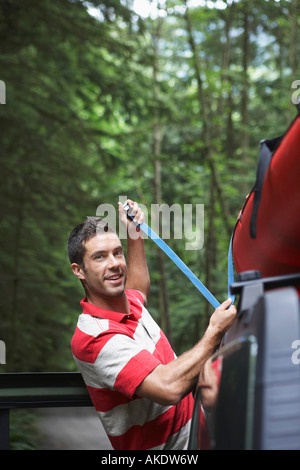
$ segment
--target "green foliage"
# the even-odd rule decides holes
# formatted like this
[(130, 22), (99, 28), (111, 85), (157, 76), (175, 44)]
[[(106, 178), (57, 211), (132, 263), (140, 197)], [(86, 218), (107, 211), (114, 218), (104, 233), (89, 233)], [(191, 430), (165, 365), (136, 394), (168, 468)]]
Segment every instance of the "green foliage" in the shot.
[(33, 413), (27, 410), (10, 410), (10, 450), (37, 450), (38, 448), (40, 436), (39, 433), (38, 428), (36, 425), (37, 416)]
[[(205, 240), (203, 249), (193, 252), (185, 250), (185, 240), (167, 240), (170, 244), (220, 301), (227, 296), (226, 264), (229, 239), (226, 223), (233, 228), (237, 216), (254, 181), (260, 140), (282, 134), (293, 117), (291, 102), (291, 85), (298, 71), (299, 44), (292, 40), (299, 27), (299, 6), (295, 0), (265, 0), (228, 2), (225, 9), (211, 8), (212, 2), (189, 11), (197, 55), (191, 49), (183, 3), (175, 0), (168, 2), (155, 57), (154, 48), (158, 20), (137, 18), (131, 8), (132, 2), (115, 1), (45, 0), (0, 0), (0, 79), (6, 82), (7, 104), (0, 106), (1, 230), (0, 312), (1, 317), (0, 334), (7, 344), (7, 371), (75, 370), (70, 350), (70, 341), (80, 310), (79, 301), (83, 295), (80, 284), (71, 274), (66, 252), (66, 242), (70, 230), (88, 215), (94, 215), (100, 203), (116, 204), (120, 195), (125, 195), (150, 207), (154, 202), (154, 170), (153, 127), (158, 118), (163, 137), (159, 158), (161, 165), (161, 201), (167, 204), (205, 204)], [(189, 348), (201, 337), (210, 313), (205, 301), (168, 259), (166, 265), (173, 343), (177, 354)], [(159, 321), (162, 314), (158, 298), (161, 275), (153, 243), (146, 241), (146, 247), (152, 284), (149, 309)], [(199, 100), (196, 64), (200, 71), (203, 99)], [(157, 95), (154, 91), (153, 69), (158, 59)], [(220, 184), (219, 192), (213, 183), (211, 158)], [(87, 5), (98, 9), (98, 20), (89, 14)], [(205, 125), (210, 135), (209, 149), (205, 140)], [(204, 118), (204, 105), (208, 111), (207, 123)]]

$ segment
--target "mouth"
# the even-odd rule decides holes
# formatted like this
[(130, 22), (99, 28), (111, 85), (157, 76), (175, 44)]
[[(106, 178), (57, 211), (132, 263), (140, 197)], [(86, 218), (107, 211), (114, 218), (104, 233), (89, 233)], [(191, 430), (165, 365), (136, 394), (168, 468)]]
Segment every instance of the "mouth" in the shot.
[(111, 284), (116, 284), (120, 283), (123, 279), (123, 273), (117, 273), (119, 274), (110, 275), (112, 276), (107, 276), (105, 277), (105, 281), (109, 282)]

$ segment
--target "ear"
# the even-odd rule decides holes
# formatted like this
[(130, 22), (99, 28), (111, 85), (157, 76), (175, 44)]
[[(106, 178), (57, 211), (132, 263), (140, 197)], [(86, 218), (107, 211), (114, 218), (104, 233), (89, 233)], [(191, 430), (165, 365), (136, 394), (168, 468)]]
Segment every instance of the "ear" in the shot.
[(82, 280), (86, 279), (85, 278), (84, 271), (82, 267), (78, 264), (76, 263), (72, 263), (71, 266), (73, 272), (76, 277)]

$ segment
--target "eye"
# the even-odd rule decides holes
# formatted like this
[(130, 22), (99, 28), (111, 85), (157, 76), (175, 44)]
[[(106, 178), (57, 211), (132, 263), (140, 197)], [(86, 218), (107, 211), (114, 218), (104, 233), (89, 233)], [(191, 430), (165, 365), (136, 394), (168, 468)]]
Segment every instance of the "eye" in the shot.
[(95, 260), (99, 260), (104, 259), (104, 255), (102, 254), (97, 254), (94, 258)]

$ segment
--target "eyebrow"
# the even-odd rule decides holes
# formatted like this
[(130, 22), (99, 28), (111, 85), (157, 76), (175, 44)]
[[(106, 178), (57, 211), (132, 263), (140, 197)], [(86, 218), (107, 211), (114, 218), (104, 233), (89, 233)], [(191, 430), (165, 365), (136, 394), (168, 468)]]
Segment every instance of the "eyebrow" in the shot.
[[(91, 254), (91, 258), (94, 258), (99, 255), (105, 255), (107, 252), (107, 250), (98, 250), (96, 251)], [(120, 251), (120, 249), (123, 253), (123, 249), (121, 245), (120, 245), (116, 247), (111, 251), (115, 252), (116, 251)]]
[(93, 258), (101, 254), (105, 254), (107, 252), (104, 250), (98, 250), (96, 251), (91, 254), (91, 258)]

